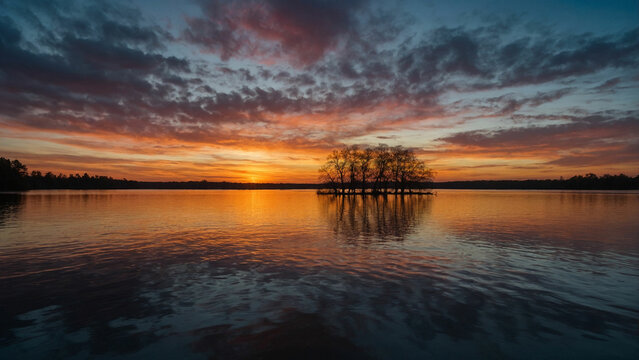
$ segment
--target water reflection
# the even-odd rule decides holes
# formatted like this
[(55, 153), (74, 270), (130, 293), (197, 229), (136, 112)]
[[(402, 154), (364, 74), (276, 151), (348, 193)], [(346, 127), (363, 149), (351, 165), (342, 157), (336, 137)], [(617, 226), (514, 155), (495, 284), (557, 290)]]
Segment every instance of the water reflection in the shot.
[[(15, 341), (56, 342), (43, 347), (49, 352), (41, 349), (39, 353), (44, 357), (50, 356), (61, 358), (79, 354), (128, 353), (136, 351), (156, 340), (154, 333), (142, 331), (136, 326), (114, 324), (117, 319), (147, 319), (171, 313), (170, 303), (162, 301), (169, 298), (161, 295), (160, 301), (152, 301), (141, 295), (145, 292), (163, 287), (162, 279), (152, 275), (147, 267), (150, 259), (130, 251), (106, 251), (100, 255), (82, 254), (72, 254), (79, 249), (72, 250), (64, 257), (56, 259), (47, 257), (45, 249), (34, 249), (30, 256), (36, 264), (28, 264), (27, 257), (20, 254), (19, 260), (10, 260), (3, 258), (3, 270), (0, 277), (0, 287), (12, 290), (1, 292), (0, 301), (4, 321), (0, 322), (0, 345), (11, 344)], [(22, 358), (19, 348), (8, 346), (9, 358)], [(157, 258), (159, 265), (170, 259)], [(51, 339), (53, 333), (57, 338)]]
[(339, 196), (328, 195), (318, 197), (318, 201), (321, 207), (321, 213), (338, 237), (350, 243), (364, 241), (393, 239), (391, 240), (402, 240), (417, 227), (422, 219), (430, 210), (432, 199), (431, 197), (416, 195), (394, 196)]
[(130, 357), (135, 358), (271, 358), (293, 357), (312, 358), (554, 358), (567, 354), (581, 358), (632, 358), (637, 354), (639, 269), (636, 217), (639, 213), (639, 195), (605, 196), (518, 192), (440, 192), (439, 197), (335, 198), (302, 191), (40, 192), (6, 201), (0, 226), (0, 279), (0, 294), (0, 358)]
[(639, 224), (632, 218), (639, 218), (639, 193), (563, 192), (544, 191), (532, 192), (519, 192), (497, 191), (478, 194), (468, 191), (452, 191), (444, 194), (446, 200), (437, 202), (434, 212), (435, 221), (445, 228), (447, 232), (456, 234), (461, 241), (487, 242), (491, 247), (518, 247), (528, 249), (534, 253), (543, 249), (557, 251), (563, 251), (582, 256), (611, 250), (620, 253), (633, 252), (638, 255), (637, 235), (639, 230)]
[(15, 216), (18, 212), (22, 204), (23, 198), (21, 194), (17, 193), (0, 193), (0, 227), (2, 227), (7, 221)]
[(229, 325), (213, 326), (196, 330), (192, 334), (199, 339), (192, 345), (195, 351), (204, 353), (213, 359), (370, 359), (364, 349), (357, 347), (348, 338), (336, 336), (336, 330), (329, 325), (325, 324), (325, 320), (319, 315), (289, 309), (284, 311), (276, 322), (265, 320), (244, 327), (234, 328)]

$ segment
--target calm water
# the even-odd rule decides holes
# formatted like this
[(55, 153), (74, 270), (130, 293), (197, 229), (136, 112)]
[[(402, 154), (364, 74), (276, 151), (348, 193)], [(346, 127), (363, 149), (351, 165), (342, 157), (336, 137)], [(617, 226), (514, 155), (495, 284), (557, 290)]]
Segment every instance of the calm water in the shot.
[(372, 198), (338, 199), (305, 191), (52, 191), (0, 195), (0, 359), (104, 358), (341, 358), (632, 359), (639, 358), (639, 193), (556, 192), (550, 191), (439, 191), (437, 197)]

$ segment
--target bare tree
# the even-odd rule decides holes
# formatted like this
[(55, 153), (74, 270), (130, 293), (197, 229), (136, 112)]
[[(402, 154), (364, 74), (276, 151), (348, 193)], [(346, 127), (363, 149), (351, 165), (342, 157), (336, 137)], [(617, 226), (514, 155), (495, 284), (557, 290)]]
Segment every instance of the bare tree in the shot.
[(330, 171), (334, 180), (339, 186), (341, 188), (341, 192), (344, 193), (345, 191), (347, 177), (346, 179), (347, 166), (348, 162), (346, 157), (344, 157), (344, 151), (333, 150), (327, 158), (326, 167), (326, 171)]
[(410, 151), (400, 146), (396, 146), (391, 149), (391, 158), (390, 167), (391, 179), (394, 185), (394, 192), (397, 193), (401, 190), (402, 194), (405, 188), (407, 175), (408, 175), (408, 163), (410, 155)]
[(390, 174), (391, 164), (391, 159), (392, 161), (390, 150), (387, 145), (380, 145), (374, 149), (374, 167), (373, 171), (374, 175), (373, 190), (374, 193), (382, 192), (385, 193), (387, 192)]
[(334, 194), (337, 194), (340, 183), (339, 182), (339, 175), (335, 168), (328, 163), (327, 163), (322, 166), (318, 170), (320, 174), (320, 180), (327, 186), (333, 190)]
[(367, 184), (374, 171), (373, 167), (374, 163), (375, 154), (374, 150), (370, 148), (365, 149), (356, 151), (355, 155), (357, 162), (357, 167), (359, 171), (362, 193), (366, 193)]
[(415, 155), (412, 153), (407, 165), (407, 170), (406, 177), (409, 193), (412, 193), (412, 189), (417, 187), (420, 188), (426, 185), (432, 185), (433, 172), (431, 169), (427, 168), (424, 162), (417, 159)]
[(343, 148), (341, 152), (346, 161), (346, 167), (348, 175), (349, 187), (349, 192), (352, 193), (356, 192), (357, 186), (357, 181), (359, 169), (358, 157), (357, 154), (359, 150), (357, 146), (355, 145)]

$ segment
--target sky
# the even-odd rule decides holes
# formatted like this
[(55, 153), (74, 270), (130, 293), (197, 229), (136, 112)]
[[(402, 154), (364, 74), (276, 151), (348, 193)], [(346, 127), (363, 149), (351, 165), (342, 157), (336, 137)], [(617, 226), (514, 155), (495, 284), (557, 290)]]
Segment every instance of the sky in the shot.
[(348, 145), (373, 146), (380, 144), (410, 146), (436, 173), (436, 181), (487, 179), (543, 179), (589, 173), (624, 173), (635, 177), (639, 172), (639, 1), (554, 0), (550, 1), (393, 1), (354, 0), (176, 1), (159, 0), (101, 1), (0, 0), (0, 156), (19, 159), (32, 170), (59, 173), (87, 173), (139, 180), (197, 180), (253, 182), (317, 182), (317, 170), (332, 149)]

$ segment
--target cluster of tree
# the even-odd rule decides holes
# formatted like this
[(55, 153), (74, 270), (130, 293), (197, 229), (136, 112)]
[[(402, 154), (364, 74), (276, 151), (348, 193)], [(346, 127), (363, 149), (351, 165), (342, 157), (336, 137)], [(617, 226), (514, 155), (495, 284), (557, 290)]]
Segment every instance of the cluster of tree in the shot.
[(321, 183), (334, 194), (364, 194), (368, 192), (372, 194), (403, 193), (407, 192), (412, 193), (414, 189), (430, 188), (432, 184), (433, 171), (426, 167), (425, 163), (417, 158), (413, 150), (399, 146), (391, 147), (381, 145), (373, 148), (369, 147), (361, 149), (356, 146), (350, 146), (337, 150), (333, 150), (327, 158), (326, 162), (319, 170)]
[(600, 177), (592, 173), (588, 173), (590, 174), (574, 176), (568, 179), (524, 180), (489, 180), (467, 181), (458, 181), (435, 183), (433, 187), (441, 189), (546, 189), (569, 190), (632, 190), (639, 189), (639, 175), (633, 178), (624, 174), (614, 175), (606, 174)]

